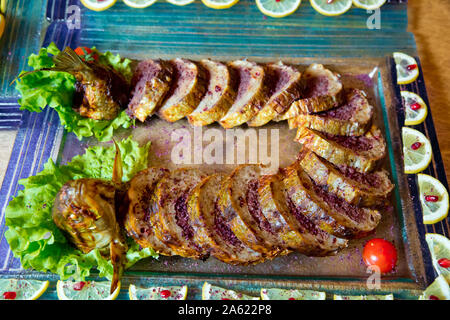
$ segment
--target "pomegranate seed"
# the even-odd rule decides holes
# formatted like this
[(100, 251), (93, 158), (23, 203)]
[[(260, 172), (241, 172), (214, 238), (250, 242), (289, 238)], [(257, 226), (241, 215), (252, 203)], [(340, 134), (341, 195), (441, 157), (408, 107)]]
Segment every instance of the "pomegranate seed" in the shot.
[(297, 300), (295, 298), (291, 297), (287, 300)]
[(417, 68), (417, 65), (415, 64), (411, 64), (413, 65), (409, 65), (405, 68), (409, 71), (411, 71)]
[(410, 107), (411, 109), (415, 111), (420, 109), (421, 107), (421, 105), (420, 104), (416, 102), (417, 103), (412, 104)]
[(82, 289), (85, 285), (86, 283), (82, 281), (80, 282), (79, 282), (75, 284), (74, 283), (73, 289), (77, 291), (83, 290)]
[(432, 300), (441, 300), (439, 298), (433, 295), (430, 295), (429, 299)]
[(3, 294), (3, 298), (7, 300), (14, 300), (16, 298), (17, 294), (16, 292), (4, 292)]
[(420, 148), (422, 144), (420, 142), (416, 142), (412, 144), (411, 147), (412, 150), (416, 150)]
[(160, 293), (161, 297), (164, 298), (169, 298), (171, 296), (171, 292), (168, 290), (162, 290)]
[(427, 195), (426, 197), (425, 195), (425, 200), (428, 202), (437, 202), (439, 199), (439, 197), (434, 195)]
[(439, 265), (444, 268), (450, 268), (450, 259), (444, 258), (440, 259), (439, 258), (438, 263)]

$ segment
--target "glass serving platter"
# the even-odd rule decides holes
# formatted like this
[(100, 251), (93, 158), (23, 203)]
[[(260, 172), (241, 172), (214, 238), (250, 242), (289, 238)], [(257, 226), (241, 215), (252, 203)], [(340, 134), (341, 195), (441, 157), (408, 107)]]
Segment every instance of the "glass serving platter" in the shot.
[[(394, 210), (384, 214), (381, 223), (370, 237), (351, 241), (348, 248), (331, 257), (315, 258), (292, 254), (254, 266), (240, 267), (228, 265), (211, 258), (205, 262), (176, 257), (161, 257), (157, 260), (149, 259), (142, 260), (125, 273), (121, 298), (126, 298), (125, 290), (128, 283), (171, 285), (184, 283), (190, 286), (188, 298), (199, 299), (202, 283), (206, 281), (258, 295), (260, 287), (301, 288), (319, 289), (331, 293), (359, 294), (366, 293), (394, 293), (396, 298), (415, 298), (434, 278), (430, 257), (423, 235), (431, 230), (423, 227), (414, 176), (402, 173), (401, 134), (403, 115), (399, 90), (407, 89), (418, 93), (427, 99), (422, 77), (415, 84), (402, 87), (396, 86), (395, 67), (390, 54), (397, 49), (415, 55), (414, 39), (407, 32), (393, 33), (395, 25), (390, 23), (387, 33), (378, 33), (362, 44), (360, 40), (367, 36), (367, 30), (362, 30), (360, 18), (367, 17), (360, 11), (349, 17), (356, 23), (340, 24), (341, 40), (322, 36), (326, 33), (313, 18), (304, 15), (311, 13), (307, 7), (301, 7), (303, 20), (267, 20), (262, 24), (250, 1), (243, 1), (225, 14), (222, 27), (218, 25), (218, 14), (213, 10), (197, 7), (177, 8), (158, 3), (154, 10), (126, 11), (123, 4), (118, 4), (103, 16), (98, 13), (82, 10), (82, 29), (69, 32), (62, 17), (55, 18), (45, 33), (43, 46), (54, 40), (60, 48), (66, 45), (74, 47), (81, 45), (95, 46), (100, 50), (109, 50), (134, 59), (183, 57), (196, 60), (204, 57), (226, 61), (243, 58), (260, 62), (281, 60), (285, 62), (306, 66), (313, 62), (320, 63), (341, 74), (345, 85), (364, 89), (375, 110), (374, 121), (384, 132), (387, 144), (387, 155), (382, 164), (389, 172), (395, 187), (391, 200)], [(1, 202), (4, 206), (18, 190), (17, 180), (40, 171), (49, 157), (62, 165), (89, 146), (99, 144), (95, 139), (78, 140), (74, 135), (63, 130), (54, 111), (47, 109), (38, 115), (23, 111), (22, 121), (2, 187)], [(175, 164), (171, 159), (171, 150), (178, 141), (172, 141), (171, 136), (178, 129), (183, 129), (192, 136), (199, 134), (185, 120), (169, 123), (155, 118), (131, 129), (119, 130), (116, 135), (117, 140), (130, 135), (140, 142), (152, 141), (148, 164), (165, 166), (171, 169), (185, 165)], [(393, 273), (382, 277), (381, 288), (370, 291), (366, 283), (370, 274), (361, 259), (361, 251), (365, 241), (374, 237), (381, 237), (394, 242), (399, 254), (398, 265)], [(254, 130), (257, 136), (265, 130), (270, 142), (264, 145), (269, 151), (271, 134), (279, 133), (278, 166), (283, 167), (293, 162), (301, 145), (293, 141), (295, 130), (289, 130), (286, 121), (278, 123), (270, 123), (260, 128), (252, 129), (242, 126), (243, 134)], [(5, 253), (0, 259), (0, 276), (22, 276), (56, 280), (56, 276), (21, 269), (19, 261), (10, 254), (3, 234), (5, 225), (1, 225), (0, 252)], [(433, 142), (434, 158), (426, 172), (445, 180), (438, 144)], [(221, 171), (228, 172), (237, 164), (221, 165), (193, 164), (209, 172)], [(430, 114), (421, 128), (432, 141), (437, 142)], [(448, 221), (431, 226), (435, 232), (448, 235)], [(386, 14), (403, 17), (402, 5), (388, 5), (392, 8)], [(249, 15), (245, 31), (238, 28), (242, 23), (233, 14)], [(249, 155), (257, 151), (254, 145), (249, 145), (244, 162), (251, 162)], [(168, 23), (157, 24), (170, 14), (175, 22), (172, 28)], [(296, 34), (299, 30), (304, 31), (309, 19), (312, 27), (303, 37)], [(44, 298), (55, 298), (54, 281)], [(216, 125), (201, 128), (203, 133), (214, 127), (225, 135), (225, 131)], [(189, 16), (196, 8), (200, 18), (190, 21)], [(203, 33), (205, 20), (211, 28), (211, 33)], [(55, 6), (54, 1), (48, 1), (50, 9)], [(186, 28), (182, 28), (183, 22), (192, 23)], [(124, 31), (119, 38), (118, 25)], [(182, 34), (172, 38), (167, 35), (178, 33)], [(146, 21), (153, 24), (144, 29)], [(110, 19), (120, 19), (117, 25)], [(279, 34), (283, 39), (272, 39)], [(66, 1), (67, 5), (78, 2)], [(354, 28), (354, 35), (348, 32)]]

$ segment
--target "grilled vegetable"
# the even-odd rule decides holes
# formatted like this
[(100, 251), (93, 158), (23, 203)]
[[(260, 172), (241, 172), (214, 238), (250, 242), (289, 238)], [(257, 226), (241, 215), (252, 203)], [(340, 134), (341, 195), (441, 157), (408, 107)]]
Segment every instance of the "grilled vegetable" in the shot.
[(53, 71), (66, 72), (73, 75), (76, 79), (75, 88), (76, 90), (73, 103), (75, 111), (82, 116), (96, 120), (110, 120), (114, 119), (118, 116), (120, 109), (125, 108), (129, 101), (130, 88), (124, 77), (115, 70), (96, 61), (85, 61), (70, 48), (66, 47), (63, 51), (53, 57), (54, 67), (40, 69), (24, 73), (19, 77), (22, 78), (31, 73), (39, 71)]
[(112, 181), (108, 181), (100, 179), (85, 178), (69, 181), (61, 188), (57, 195), (52, 211), (52, 217), (56, 225), (67, 233), (71, 242), (84, 253), (88, 253), (94, 249), (98, 249), (103, 256), (110, 257), (114, 269), (111, 287), (111, 294), (116, 289), (123, 269), (123, 265), (127, 248), (125, 241), (116, 218), (116, 194), (121, 185), (122, 175), (122, 166), (119, 148), (116, 143), (116, 153), (113, 171), (113, 176)]

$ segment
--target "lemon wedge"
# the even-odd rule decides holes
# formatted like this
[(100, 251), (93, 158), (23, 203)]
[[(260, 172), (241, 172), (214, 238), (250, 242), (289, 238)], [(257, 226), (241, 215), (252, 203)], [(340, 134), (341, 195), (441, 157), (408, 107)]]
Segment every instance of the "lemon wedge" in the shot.
[(438, 276), (435, 280), (424, 292), (419, 298), (419, 300), (450, 300), (450, 290), (449, 285), (443, 276)]
[(128, 6), (133, 8), (137, 8), (139, 9), (148, 7), (155, 3), (158, 0), (123, 0), (124, 3)]
[(440, 181), (433, 177), (425, 174), (418, 174), (418, 183), (420, 195), (420, 200), (423, 214), (424, 224), (433, 224), (438, 222), (446, 218), (448, 214), (449, 206), (449, 196), (447, 191)]
[(301, 0), (256, 0), (257, 7), (263, 14), (275, 18), (280, 18), (285, 17), (294, 13), (298, 8), (301, 3)]
[(331, 2), (328, 0), (310, 0), (311, 6), (318, 12), (323, 15), (328, 16), (336, 16), (341, 15), (348, 11), (352, 6), (352, 0), (335, 0)]
[(246, 295), (242, 293), (239, 293), (235, 291), (226, 289), (220, 287), (214, 286), (207, 282), (205, 282), (202, 288), (202, 300), (260, 300), (260, 297), (254, 297)]
[(420, 96), (412, 92), (406, 91), (401, 91), (401, 95), (403, 99), (405, 111), (405, 125), (417, 125), (423, 122), (426, 118), (428, 113), (428, 109), (426, 104)]
[(385, 4), (386, 0), (353, 0), (353, 4), (357, 7), (363, 9), (370, 10), (374, 10), (379, 8), (383, 5)]
[(396, 64), (397, 76), (397, 84), (408, 84), (414, 82), (418, 78), (419, 74), (419, 69), (416, 60), (412, 57), (406, 54), (399, 52), (394, 52), (393, 56)]
[(271, 288), (267, 289), (263, 288), (261, 291), (261, 299), (264, 300), (325, 300), (326, 296), (326, 293), (317, 291), (309, 290), (283, 289)]
[(188, 286), (178, 286), (156, 287), (152, 287), (144, 288), (135, 286), (132, 283), (129, 287), (129, 296), (130, 300), (186, 300), (188, 290)]
[(86, 7), (91, 10), (96, 11), (103, 11), (110, 8), (111, 7), (115, 4), (117, 0), (81, 0), (81, 3)]
[(203, 4), (208, 7), (210, 8), (217, 9), (226, 9), (231, 7), (240, 1), (238, 0), (202, 0)]
[(420, 172), (427, 168), (432, 158), (432, 150), (430, 141), (419, 131), (408, 127), (403, 127), (402, 130), (403, 150), (404, 156), (404, 171), (408, 174), (412, 174)]
[(56, 287), (57, 291), (57, 295), (59, 300), (115, 300), (120, 292), (120, 281), (118, 286), (114, 292), (110, 295), (110, 289), (111, 281), (78, 281), (78, 282), (69, 280), (67, 281), (63, 281), (59, 280)]
[(194, 2), (196, 0), (167, 0), (167, 2), (168, 2), (175, 5), (180, 6), (182, 6), (190, 4)]
[(442, 235), (433, 233), (427, 233), (425, 236), (426, 241), (430, 250), (434, 266), (437, 273), (445, 278), (448, 283), (450, 283), (450, 269), (449, 265), (450, 261), (450, 239)]
[(0, 300), (35, 300), (39, 298), (47, 289), (49, 285), (49, 281), (30, 280), (24, 279), (0, 279)]

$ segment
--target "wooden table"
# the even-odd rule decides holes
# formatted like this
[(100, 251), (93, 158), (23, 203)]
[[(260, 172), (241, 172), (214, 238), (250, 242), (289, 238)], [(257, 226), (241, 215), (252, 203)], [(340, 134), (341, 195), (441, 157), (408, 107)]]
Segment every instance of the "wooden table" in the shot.
[[(450, 182), (450, 72), (447, 71), (450, 65), (450, 43), (449, 39), (450, 27), (450, 22), (448, 18), (450, 15), (450, 0), (435, 0), (431, 1), (415, 0), (409, 0), (408, 8), (409, 20), (409, 30), (415, 34), (419, 53), (421, 60), (432, 112), (438, 136), (440, 146), (447, 174), (447, 178)], [(0, 181), (2, 181), (8, 163), (12, 145), (11, 141), (15, 138), (15, 132), (0, 131)]]

